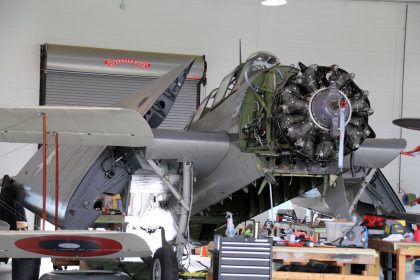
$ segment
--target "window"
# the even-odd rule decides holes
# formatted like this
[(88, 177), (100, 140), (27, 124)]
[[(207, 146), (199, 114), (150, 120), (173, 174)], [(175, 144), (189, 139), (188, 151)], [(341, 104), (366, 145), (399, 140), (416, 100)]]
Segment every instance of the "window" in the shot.
[(196, 111), (192, 120), (192, 124), (193, 123), (200, 119), (200, 117), (204, 110), (207, 106), (206, 105), (210, 97), (210, 95), (205, 98), (205, 99), (200, 105)]
[(223, 79), (221, 83), (215, 98), (213, 107), (222, 101), (225, 96), (225, 92), (226, 93), (233, 75), (233, 72), (231, 72)]

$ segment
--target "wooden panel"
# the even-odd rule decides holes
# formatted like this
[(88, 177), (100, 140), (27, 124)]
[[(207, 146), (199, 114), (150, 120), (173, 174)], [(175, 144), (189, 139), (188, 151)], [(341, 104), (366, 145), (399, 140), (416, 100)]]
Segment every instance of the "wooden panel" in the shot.
[(405, 280), (406, 278), (406, 256), (404, 255), (399, 255), (401, 254), (397, 255), (397, 280)]
[(344, 265), (340, 267), (340, 273), (343, 275), (350, 275), (351, 273), (351, 264), (344, 264)]
[(380, 276), (380, 268), (381, 270), (380, 262), (380, 258), (378, 257), (376, 258), (375, 259), (375, 265), (366, 265), (367, 269), (367, 275), (370, 276)]
[(125, 216), (123, 215), (102, 215), (98, 217), (95, 222), (96, 224), (100, 224), (102, 223), (104, 224), (117, 223), (121, 224), (125, 222)]
[(384, 253), (394, 253), (394, 249), (392, 243), (393, 242), (387, 242), (382, 240), (370, 239), (369, 239), (368, 243), (368, 247)]
[[(369, 240), (368, 245), (369, 243), (369, 248), (375, 249), (380, 252), (384, 253), (393, 254), (397, 254), (397, 279), (402, 280), (406, 278), (406, 256), (420, 256), (420, 243), (414, 242), (391, 242), (380, 240)], [(378, 273), (376, 265), (374, 274)], [(370, 276), (372, 272), (369, 272)]]
[(300, 280), (311, 279), (309, 280), (323, 279), (322, 277), (323, 274), (302, 273), (293, 272), (273, 272), (272, 275), (272, 280)]
[(290, 262), (308, 262), (309, 260), (326, 261), (338, 262), (343, 264), (347, 263), (358, 264), (375, 264), (375, 259), (378, 255), (374, 250), (368, 249), (340, 248), (312, 248), (302, 247), (298, 248), (290, 247), (273, 247), (273, 260), (282, 260)]
[(420, 248), (420, 243), (418, 242), (392, 242), (380, 240), (370, 239), (368, 243), (369, 248), (371, 248), (381, 252), (387, 253), (391, 253), (395, 254), (398, 249), (407, 248)]
[(404, 248), (398, 249), (397, 254), (397, 280), (405, 280), (406, 278), (406, 256), (420, 256), (420, 248), (418, 247), (411, 247), (409, 248)]
[[(398, 254), (404, 255), (407, 256), (420, 256), (420, 247), (410, 247), (408, 248), (402, 248), (398, 250)], [(420, 244), (418, 245), (419, 246)]]

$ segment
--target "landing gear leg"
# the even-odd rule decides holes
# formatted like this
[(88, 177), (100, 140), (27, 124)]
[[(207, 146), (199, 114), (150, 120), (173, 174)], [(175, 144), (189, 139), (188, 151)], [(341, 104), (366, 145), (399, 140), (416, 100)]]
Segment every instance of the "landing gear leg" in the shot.
[(190, 211), (191, 211), (190, 207), (192, 198), (193, 172), (192, 167), (192, 163), (184, 162), (183, 165), (182, 190), (182, 199), (185, 205), (189, 206), (186, 208), (181, 205), (180, 210), (180, 215), (179, 220), (178, 231), (176, 241), (177, 246), (176, 248), (176, 252), (177, 260), (180, 267), (182, 263), (182, 258), (184, 250), (184, 246), (186, 245), (187, 241), (187, 236), (188, 232), (187, 231), (189, 220)]
[[(171, 192), (178, 201), (179, 203), (179, 216), (178, 231), (176, 239), (176, 249), (175, 253), (176, 257), (176, 262), (181, 269), (182, 263), (182, 259), (185, 246), (187, 242), (187, 230), (188, 226), (191, 207), (192, 198), (193, 190), (193, 170), (191, 162), (183, 162), (182, 190), (180, 194), (176, 188), (170, 184), (168, 180), (164, 176), (163, 170), (156, 165), (153, 160), (148, 160), (147, 162), (157, 174), (159, 174), (162, 180), (168, 187)], [(159, 267), (159, 264), (156, 264), (157, 268)]]

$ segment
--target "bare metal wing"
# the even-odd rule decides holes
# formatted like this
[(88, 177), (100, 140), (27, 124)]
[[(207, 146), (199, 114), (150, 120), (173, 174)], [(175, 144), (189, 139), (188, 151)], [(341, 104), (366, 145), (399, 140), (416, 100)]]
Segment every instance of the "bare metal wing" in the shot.
[[(362, 144), (358, 150), (354, 152), (354, 160), (353, 165), (374, 168), (382, 168), (389, 164), (393, 159), (395, 159), (406, 146), (406, 139), (385, 139), (367, 138)], [(345, 167), (347, 168), (351, 166), (350, 160), (350, 156), (347, 156), (345, 160)]]
[(6, 231), (0, 232), (0, 242), (1, 246), (0, 253), (0, 258), (34, 258), (53, 257), (78, 258), (106, 258), (129, 257), (146, 257), (151, 255), (151, 251), (145, 240), (135, 234), (119, 232), (101, 231), (75, 231), (62, 230), (58, 231), (22, 231), (14, 232)]
[(33, 106), (29, 107), (0, 107), (0, 114), (1, 123), (0, 132), (0, 142), (29, 143), (42, 143), (42, 120), (41, 113), (46, 113), (48, 134), (59, 133), (60, 143), (64, 144), (79, 145), (100, 145), (119, 146), (138, 147), (145, 146), (151, 143), (153, 139), (153, 134), (147, 122), (138, 112), (129, 109), (115, 108), (92, 107), (50, 106)]
[(135, 110), (145, 117), (152, 128), (156, 128), (161, 124), (168, 114), (181, 88), (194, 61), (194, 58), (179, 67), (174, 69), (163, 76), (146, 85), (136, 93), (132, 94), (113, 104), (113, 107), (125, 108), (128, 109)]
[[(153, 130), (154, 138), (153, 142), (143, 149), (126, 149), (123, 154), (127, 154), (123, 160), (130, 163), (132, 170), (125, 170), (123, 166), (118, 165), (111, 171), (116, 176), (110, 176), (109, 171), (112, 156), (117, 154), (112, 147), (94, 146), (80, 146), (66, 145), (60, 146), (60, 155), (59, 160), (60, 172), (59, 225), (63, 228), (87, 228), (96, 218), (101, 213), (94, 209), (93, 204), (102, 193), (118, 193), (129, 183), (131, 171), (141, 169), (145, 161), (150, 160), (171, 160), (175, 163), (180, 162), (192, 162), (194, 166), (194, 176), (197, 180), (194, 186), (195, 204), (206, 207), (212, 204), (262, 176), (262, 173), (258, 170), (254, 154), (241, 152), (234, 137), (224, 132), (213, 133), (185, 131), (171, 131)], [(40, 150), (34, 156), (22, 169), (15, 178), (18, 199), (25, 207), (36, 213), (40, 213), (41, 207), (40, 201), (42, 192), (42, 151)], [(47, 220), (54, 221), (54, 190), (50, 188), (47, 192)], [(47, 149), (48, 163), (54, 165), (55, 152), (53, 145)]]
[[(38, 113), (43, 112), (47, 113), (47, 129), (50, 134), (58, 131), (60, 138), (60, 183), (59, 212), (59, 225), (63, 228), (87, 228), (100, 213), (93, 209), (93, 204), (102, 193), (118, 193), (128, 184), (131, 175), (139, 166), (135, 156), (137, 152), (129, 147), (145, 147), (153, 143), (153, 135), (149, 125), (157, 126), (166, 116), (181, 87), (192, 64), (192, 60), (172, 71), (148, 85), (141, 91), (126, 98), (113, 106), (120, 106), (125, 108), (61, 107), (49, 107), (3, 108), (0, 112), (0, 117), (3, 127), (0, 127), (0, 141), (14, 142), (39, 143), (41, 139), (42, 123)], [(42, 158), (41, 151), (38, 151), (15, 178), (16, 182), (15, 188), (18, 199), (25, 207), (36, 213), (40, 213), (40, 204), (42, 185), (41, 166)], [(54, 194), (49, 190), (47, 194), (47, 219), (52, 221), (54, 216), (53, 204)], [(47, 151), (48, 156), (47, 160), (49, 166), (56, 155), (51, 144)], [(113, 159), (117, 152), (115, 146), (121, 146), (122, 158)], [(121, 161), (127, 160), (127, 165), (113, 164), (112, 160)]]
[(0, 108), (1, 125), (0, 130), (0, 142), (29, 143), (42, 143), (42, 124), (41, 113), (47, 113), (47, 130), (49, 134), (59, 132), (61, 144), (82, 145), (140, 147), (146, 146), (151, 143), (153, 136), (149, 126), (157, 127), (167, 116), (179, 92), (194, 61), (193, 59), (171, 71), (142, 88), (139, 92), (133, 94), (113, 104), (113, 108), (95, 107), (49, 106), (5, 107)]

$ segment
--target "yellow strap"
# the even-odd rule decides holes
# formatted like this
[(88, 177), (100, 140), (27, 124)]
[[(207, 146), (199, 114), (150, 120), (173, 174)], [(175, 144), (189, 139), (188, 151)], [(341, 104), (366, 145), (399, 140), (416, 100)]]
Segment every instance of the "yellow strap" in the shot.
[(207, 272), (184, 272), (186, 273), (182, 273), (181, 276), (188, 277), (203, 277), (207, 276)]

